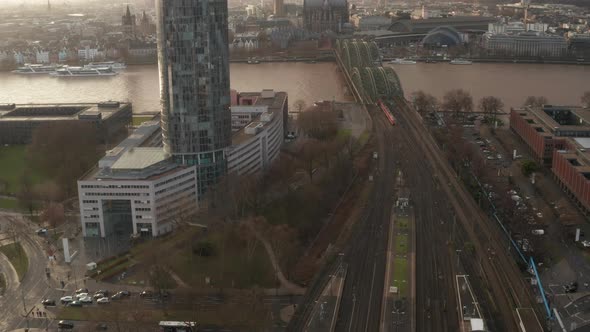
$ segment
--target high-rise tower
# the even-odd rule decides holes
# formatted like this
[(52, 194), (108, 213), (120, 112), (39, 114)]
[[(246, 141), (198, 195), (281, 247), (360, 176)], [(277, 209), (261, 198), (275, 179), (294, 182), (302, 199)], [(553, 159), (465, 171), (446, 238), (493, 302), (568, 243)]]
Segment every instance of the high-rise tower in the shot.
[(222, 175), (226, 172), (225, 149), (231, 145), (231, 126), (229, 72), (228, 25), (227, 0), (156, 0), (157, 20), (158, 54), (163, 141), (165, 150), (172, 155), (177, 162), (189, 165), (197, 165), (199, 196)]

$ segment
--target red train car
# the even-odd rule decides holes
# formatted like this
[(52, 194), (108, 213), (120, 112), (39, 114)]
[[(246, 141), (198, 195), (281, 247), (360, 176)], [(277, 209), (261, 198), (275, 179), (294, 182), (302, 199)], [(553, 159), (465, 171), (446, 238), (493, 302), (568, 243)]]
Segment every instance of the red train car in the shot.
[(377, 102), (380, 108), (383, 112), (387, 118), (391, 125), (396, 125), (396, 120), (394, 116), (391, 113), (388, 107), (380, 100), (377, 101), (379, 102)]

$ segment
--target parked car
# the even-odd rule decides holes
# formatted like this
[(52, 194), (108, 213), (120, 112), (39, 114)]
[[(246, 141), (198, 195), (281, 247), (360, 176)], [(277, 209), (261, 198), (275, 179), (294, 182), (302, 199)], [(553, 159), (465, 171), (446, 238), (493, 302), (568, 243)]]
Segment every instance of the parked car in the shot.
[(77, 294), (84, 293), (88, 293), (88, 289), (86, 288), (81, 288), (79, 289), (78, 289), (74, 292)]
[(117, 292), (122, 294), (122, 295), (126, 297), (130, 297), (131, 295), (130, 291), (125, 290)]
[(83, 305), (83, 303), (79, 301), (73, 301), (68, 304), (68, 305), (72, 307), (82, 307)]
[(56, 304), (55, 300), (48, 299), (44, 299), (41, 301), (42, 305), (47, 306), (56, 306)]
[(101, 293), (95, 293), (93, 296), (94, 299), (97, 299), (105, 297), (105, 294)]
[(589, 248), (590, 246), (590, 241), (586, 240), (582, 240), (584, 241), (581, 241), (581, 245), (585, 248)]
[(111, 300), (115, 300), (123, 298), (123, 295), (119, 292), (115, 293), (115, 294), (111, 296)]
[(89, 294), (85, 292), (83, 293), (78, 293), (74, 296), (78, 299), (85, 297), (88, 297), (89, 295)]
[(93, 302), (93, 298), (89, 296), (84, 296), (86, 297), (79, 298), (79, 301), (82, 303), (87, 304), (91, 304)]
[(487, 156), (486, 160), (487, 159), (490, 160), (494, 160), (496, 159), (492, 156)]
[(42, 229), (38, 229), (36, 232), (37, 235), (46, 235), (48, 232), (49, 231), (45, 228), (40, 228)]
[(58, 328), (63, 329), (73, 329), (74, 327), (74, 323), (70, 321), (68, 321), (62, 320), (58, 322)]
[(532, 229), (532, 234), (535, 235), (544, 235), (545, 233), (546, 232), (542, 229), (534, 229), (533, 231)]
[(109, 291), (104, 289), (101, 289), (97, 291), (96, 290), (95, 294), (100, 293), (106, 295), (104, 296), (109, 296)]
[(106, 304), (110, 302), (110, 301), (108, 297), (101, 297), (103, 298), (99, 298), (96, 302), (99, 304)]
[(60, 301), (62, 304), (66, 304), (71, 302), (75, 300), (74, 299), (72, 296), (65, 296), (61, 298), (60, 297)]

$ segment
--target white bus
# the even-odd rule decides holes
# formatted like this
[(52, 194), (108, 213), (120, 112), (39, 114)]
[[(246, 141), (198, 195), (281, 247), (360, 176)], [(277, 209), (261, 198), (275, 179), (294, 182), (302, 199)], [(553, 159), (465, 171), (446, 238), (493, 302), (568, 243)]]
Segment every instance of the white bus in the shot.
[(196, 322), (180, 321), (159, 321), (160, 332), (196, 332), (198, 331), (198, 325)]

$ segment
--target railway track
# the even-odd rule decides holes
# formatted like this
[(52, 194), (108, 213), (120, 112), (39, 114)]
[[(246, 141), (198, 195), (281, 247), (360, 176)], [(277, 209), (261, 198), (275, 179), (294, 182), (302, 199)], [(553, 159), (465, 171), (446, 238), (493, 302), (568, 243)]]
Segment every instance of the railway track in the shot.
[[(465, 189), (458, 181), (455, 173), (441, 155), (440, 150), (415, 112), (407, 106), (405, 99), (394, 98), (394, 102), (401, 108), (396, 114), (398, 118), (404, 118), (404, 124), (408, 125), (415, 142), (424, 151), (424, 157), (431, 165), (433, 172), (440, 180), (441, 187), (446, 194), (457, 215), (457, 220), (464, 231), (467, 239), (474, 245), (474, 257), (466, 257), (462, 260), (477, 259), (484, 289), (479, 291), (486, 293), (495, 306), (500, 317), (494, 321), (503, 326), (497, 326), (503, 331), (518, 331), (518, 324), (515, 312), (516, 307), (526, 307), (535, 308), (530, 290), (513, 258), (504, 245), (506, 241), (501, 231), (494, 222), (485, 216)], [(489, 252), (495, 253), (490, 257)]]

